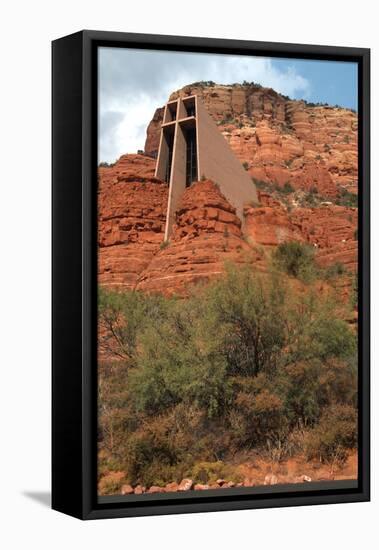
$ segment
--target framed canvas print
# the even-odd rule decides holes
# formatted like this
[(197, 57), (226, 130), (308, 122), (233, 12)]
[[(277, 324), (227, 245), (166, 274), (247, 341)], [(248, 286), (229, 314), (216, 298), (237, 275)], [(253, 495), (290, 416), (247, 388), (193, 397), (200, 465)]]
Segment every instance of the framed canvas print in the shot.
[(54, 509), (84, 519), (363, 501), (369, 500), (369, 49), (84, 31), (53, 41), (53, 469), (52, 496)]

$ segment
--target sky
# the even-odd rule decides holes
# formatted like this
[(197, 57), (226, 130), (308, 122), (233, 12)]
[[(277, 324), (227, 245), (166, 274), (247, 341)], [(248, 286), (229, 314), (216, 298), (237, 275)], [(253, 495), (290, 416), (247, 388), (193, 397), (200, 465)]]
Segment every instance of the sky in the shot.
[(253, 81), (295, 99), (304, 99), (315, 103), (320, 102), (357, 109), (357, 63), (226, 55), (100, 47), (99, 52), (99, 138), (98, 155), (99, 161), (114, 162), (123, 154), (136, 152), (144, 149), (147, 127), (157, 107), (163, 106), (172, 92), (188, 84), (202, 80), (211, 80), (219, 84), (241, 83), (245, 80), (249, 82)]

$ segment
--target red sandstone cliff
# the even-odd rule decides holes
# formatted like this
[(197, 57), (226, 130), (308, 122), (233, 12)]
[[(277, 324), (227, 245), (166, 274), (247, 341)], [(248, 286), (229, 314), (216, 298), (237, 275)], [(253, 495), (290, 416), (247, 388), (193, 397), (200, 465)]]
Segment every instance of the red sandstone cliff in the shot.
[(184, 192), (169, 244), (163, 244), (164, 230), (168, 193), (167, 185), (153, 177), (154, 160), (140, 155), (124, 155), (112, 168), (100, 168), (99, 175), (99, 279), (101, 285), (117, 288), (139, 289), (144, 291), (185, 294), (191, 284), (212, 279), (223, 271), (225, 262), (250, 263), (256, 269), (264, 270), (266, 266), (262, 249), (270, 249), (285, 241), (296, 240), (313, 244), (317, 250), (316, 257), (321, 265), (325, 266), (340, 262), (352, 272), (357, 268), (357, 244), (356, 237), (357, 209), (334, 206), (295, 209), (290, 212), (267, 193), (260, 193), (261, 207), (245, 207), (244, 229), (242, 233), (241, 220), (235, 215), (235, 210), (226, 200), (212, 181), (196, 182)]
[(99, 168), (99, 199), (98, 204), (99, 240), (99, 280), (101, 284), (113, 287), (130, 289), (135, 287), (139, 275), (156, 254), (163, 239), (168, 195), (167, 185), (154, 177), (155, 161), (142, 155), (124, 155), (113, 167)]
[[(207, 109), (218, 125), (238, 158), (247, 163), (248, 170), (255, 179), (277, 184), (281, 186), (288, 182), (296, 189), (310, 190), (316, 188), (320, 194), (326, 197), (335, 197), (341, 187), (355, 193), (357, 189), (357, 114), (347, 109), (328, 106), (317, 106), (301, 101), (291, 100), (277, 93), (273, 90), (255, 85), (234, 85), (230, 86), (218, 85), (207, 86), (193, 84), (171, 94), (170, 99), (193, 94), (199, 95)], [(157, 110), (148, 128), (145, 149), (148, 154), (157, 153), (159, 129), (164, 112)]]
[[(99, 167), (99, 284), (117, 288), (134, 288), (150, 292), (185, 293), (189, 285), (212, 278), (222, 271), (226, 261), (251, 262), (259, 269), (265, 269), (264, 252), (285, 241), (296, 240), (314, 245), (318, 262), (323, 266), (341, 263), (353, 273), (357, 266), (357, 209), (336, 205), (336, 199), (342, 187), (355, 192), (357, 187), (357, 115), (349, 110), (324, 106), (312, 106), (300, 101), (292, 101), (271, 90), (254, 85), (216, 86), (190, 85), (171, 95), (172, 99), (180, 95), (199, 94), (232, 148), (255, 179), (263, 181), (259, 195), (260, 205), (246, 205), (243, 230), (233, 208), (220, 193), (216, 185), (209, 181), (195, 183), (184, 193), (169, 245), (163, 244), (168, 192), (167, 185), (154, 177), (155, 160), (146, 155), (123, 155), (113, 167)], [(158, 148), (162, 109), (157, 109), (147, 130), (146, 153), (154, 156)], [(315, 207), (309, 207), (304, 198), (310, 189), (322, 196)], [(287, 194), (278, 191), (287, 181), (293, 186)]]
[(259, 253), (245, 242), (241, 229), (241, 220), (236, 216), (235, 209), (227, 201), (213, 182), (208, 180), (195, 183), (185, 191), (178, 210), (176, 220), (169, 243), (158, 252), (146, 269), (142, 272), (136, 287), (137, 289), (150, 292), (163, 292), (167, 294), (185, 294), (190, 286), (196, 283), (207, 281), (221, 274), (227, 261), (243, 264), (250, 263), (259, 268), (261, 257)]

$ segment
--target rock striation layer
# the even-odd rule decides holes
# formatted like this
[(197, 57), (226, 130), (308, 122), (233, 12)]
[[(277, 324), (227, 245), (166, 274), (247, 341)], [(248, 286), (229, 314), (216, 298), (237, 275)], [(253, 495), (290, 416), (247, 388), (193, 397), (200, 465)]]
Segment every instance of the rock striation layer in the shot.
[(143, 155), (123, 155), (114, 166), (110, 167), (99, 168), (98, 217), (99, 259), (98, 271), (100, 284), (109, 287), (131, 289), (135, 287), (140, 274), (147, 266), (157, 252), (163, 239), (168, 195), (168, 189), (167, 185), (154, 177), (155, 161)]
[(259, 262), (262, 258), (257, 251), (245, 242), (241, 229), (241, 220), (236, 216), (235, 209), (228, 203), (215, 184), (209, 180), (195, 183), (185, 191), (176, 214), (176, 222), (173, 228), (171, 240), (161, 248), (139, 278), (136, 288), (148, 292), (162, 292), (166, 294), (187, 294), (191, 285), (198, 283), (208, 281), (218, 276), (223, 272), (226, 262), (231, 261), (242, 264), (255, 263), (259, 268)]

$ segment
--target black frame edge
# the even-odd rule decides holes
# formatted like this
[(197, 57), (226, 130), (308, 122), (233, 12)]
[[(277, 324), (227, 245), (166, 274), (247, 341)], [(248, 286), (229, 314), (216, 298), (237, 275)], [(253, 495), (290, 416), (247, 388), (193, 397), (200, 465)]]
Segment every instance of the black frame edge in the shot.
[(359, 404), (359, 458), (362, 495), (366, 501), (370, 501), (371, 495), (370, 485), (371, 481), (371, 447), (370, 443), (371, 417), (370, 413), (371, 407), (370, 360), (370, 297), (371, 293), (370, 284), (370, 218), (371, 214), (370, 203), (370, 123), (371, 119), (370, 98), (370, 50), (366, 49), (361, 52), (360, 68), (361, 74), (360, 82), (359, 121), (359, 178), (360, 182), (359, 213), (358, 217), (359, 221), (358, 233), (359, 241), (359, 264), (358, 275), (359, 301), (358, 315), (359, 331), (359, 392), (361, 400)]
[[(370, 49), (242, 41), (238, 40), (198, 38), (95, 31), (82, 31), (53, 42), (53, 243), (53, 367), (53, 508), (81, 519), (91, 519), (275, 507), (370, 501), (370, 347), (369, 323), (370, 281), (369, 258), (370, 252), (369, 189), (370, 167)], [(96, 172), (97, 144), (94, 137), (98, 133), (95, 126), (97, 107), (94, 86), (96, 82), (95, 53), (98, 44), (118, 46), (203, 51), (217, 49), (226, 53), (265, 54), (293, 57), (356, 60), (361, 66), (360, 133), (360, 273), (359, 277), (360, 305), (359, 309), (361, 349), (361, 393), (365, 398), (360, 404), (360, 488), (352, 492), (335, 491), (328, 494), (275, 495), (271, 498), (213, 499), (203, 502), (191, 497), (164, 503), (158, 501), (141, 506), (126, 504), (99, 507), (96, 496), (96, 459), (93, 455), (93, 437), (96, 432), (96, 412), (94, 358), (94, 341), (96, 334), (94, 306), (97, 294), (96, 269), (96, 242), (93, 237), (96, 226)], [(73, 102), (73, 110), (68, 105), (69, 99)], [(66, 483), (69, 471), (70, 484)]]
[(83, 517), (83, 477), (82, 440), (83, 427), (82, 416), (82, 242), (81, 236), (82, 224), (82, 149), (81, 144), (83, 127), (82, 118), (83, 91), (82, 84), (83, 59), (82, 33), (76, 33), (52, 43), (52, 508), (79, 518)]

